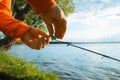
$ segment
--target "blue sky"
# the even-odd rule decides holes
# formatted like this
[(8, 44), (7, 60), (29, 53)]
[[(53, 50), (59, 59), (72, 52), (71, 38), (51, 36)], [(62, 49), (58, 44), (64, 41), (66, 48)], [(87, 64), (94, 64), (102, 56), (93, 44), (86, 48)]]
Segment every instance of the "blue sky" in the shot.
[(88, 41), (120, 41), (120, 0), (74, 0), (75, 5), (75, 9), (74, 13), (73, 13), (67, 17), (68, 25), (67, 33), (66, 34), (64, 40), (69, 41), (83, 41), (81, 42)]

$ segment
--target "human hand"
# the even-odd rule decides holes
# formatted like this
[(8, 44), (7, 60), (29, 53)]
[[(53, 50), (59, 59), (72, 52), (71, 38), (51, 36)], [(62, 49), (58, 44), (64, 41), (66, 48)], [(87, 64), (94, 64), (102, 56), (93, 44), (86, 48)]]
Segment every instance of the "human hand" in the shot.
[(56, 38), (61, 39), (64, 37), (66, 30), (67, 27), (66, 26), (67, 23), (66, 18), (63, 11), (62, 10), (58, 5), (56, 5), (54, 6), (48, 10), (43, 12), (40, 14), (42, 18), (46, 24), (49, 32), (50, 38), (52, 36), (56, 36)]
[(27, 31), (24, 35), (22, 39), (23, 42), (30, 47), (30, 48), (39, 50), (39, 49), (43, 48), (48, 44), (50, 40), (49, 41), (49, 37), (46, 33), (39, 29), (35, 28), (31, 28), (31, 29)]

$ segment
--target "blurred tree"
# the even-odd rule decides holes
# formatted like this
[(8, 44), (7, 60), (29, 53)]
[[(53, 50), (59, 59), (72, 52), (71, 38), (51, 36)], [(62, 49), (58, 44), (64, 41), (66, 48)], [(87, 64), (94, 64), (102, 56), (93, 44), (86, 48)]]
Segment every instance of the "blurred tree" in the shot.
[[(47, 31), (46, 27), (44, 26), (46, 26), (45, 23), (44, 23), (39, 15), (36, 15), (29, 4), (27, 4), (25, 0), (12, 0), (12, 5), (13, 17), (14, 17), (19, 20), (23, 21), (27, 24), (41, 29), (45, 31)], [(74, 11), (74, 7), (73, 0), (56, 0), (57, 4), (62, 8), (66, 16), (67, 16)], [(5, 41), (4, 40), (0, 40), (0, 45), (1, 43), (0, 47), (3, 46), (7, 45), (5, 44), (4, 43), (8, 40), (7, 44), (9, 44), (9, 42), (12, 42), (12, 38), (8, 37), (7, 38), (6, 36)], [(2, 42), (3, 41), (5, 42)]]
[(74, 4), (73, 0), (56, 0), (57, 4), (62, 8), (66, 16), (67, 16), (72, 13), (74, 12), (75, 5)]

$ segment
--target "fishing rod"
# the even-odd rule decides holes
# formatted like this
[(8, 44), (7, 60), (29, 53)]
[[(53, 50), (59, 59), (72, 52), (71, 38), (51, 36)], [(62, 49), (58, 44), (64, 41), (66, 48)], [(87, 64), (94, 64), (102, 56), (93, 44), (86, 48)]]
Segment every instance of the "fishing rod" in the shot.
[(84, 50), (95, 54), (99, 55), (103, 57), (105, 57), (109, 59), (113, 59), (112, 60), (120, 62), (120, 59), (115, 58), (101, 53), (88, 49), (83, 47), (77, 46), (69, 42), (67, 42), (61, 41), (56, 39), (56, 37), (52, 37), (52, 40), (54, 40), (60, 43), (66, 44), (70, 46), (72, 46), (76, 48)]

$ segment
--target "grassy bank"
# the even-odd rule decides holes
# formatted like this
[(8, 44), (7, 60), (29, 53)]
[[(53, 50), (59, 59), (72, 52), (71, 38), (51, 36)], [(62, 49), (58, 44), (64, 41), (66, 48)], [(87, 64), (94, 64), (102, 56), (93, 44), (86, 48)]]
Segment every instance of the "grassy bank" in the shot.
[(41, 70), (32, 63), (28, 63), (23, 60), (12, 56), (4, 51), (1, 51), (0, 49), (0, 80), (61, 80), (57, 77), (58, 76), (52, 73), (47, 73), (40, 71)]

